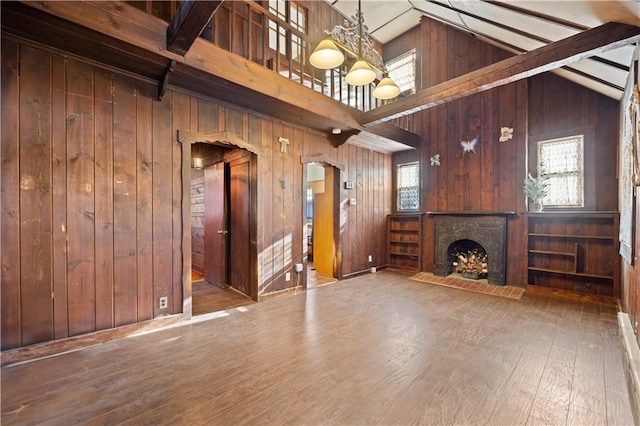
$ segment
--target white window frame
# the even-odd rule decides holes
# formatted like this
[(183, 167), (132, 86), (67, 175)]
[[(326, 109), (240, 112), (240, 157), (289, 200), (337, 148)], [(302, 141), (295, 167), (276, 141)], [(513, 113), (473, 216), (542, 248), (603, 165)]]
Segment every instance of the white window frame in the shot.
[[(549, 194), (541, 201), (545, 207), (573, 207), (577, 208), (584, 207), (584, 134), (574, 135), (551, 139), (538, 141), (537, 146), (537, 170), (538, 176), (545, 175), (548, 179), (548, 183), (550, 187)], [(556, 170), (550, 169), (549, 165), (545, 163), (545, 159), (543, 153), (546, 147), (556, 144), (564, 144), (570, 142), (574, 142), (576, 153), (576, 170)], [(574, 190), (576, 197), (573, 203), (561, 204), (553, 201), (552, 197), (554, 181), (558, 184), (558, 180), (567, 182), (567, 178), (574, 177), (576, 187)]]
[[(420, 164), (419, 160), (414, 162), (411, 162), (399, 164), (396, 167), (396, 182), (397, 204), (397, 211), (418, 211), (420, 207)], [(417, 174), (417, 181), (415, 186), (401, 186), (401, 169), (406, 167), (415, 167)], [(415, 188), (417, 192), (417, 196), (415, 208), (409, 208), (403, 207), (403, 202), (402, 204), (401, 197), (402, 193), (401, 188)]]
[(414, 48), (386, 62), (385, 66), (386, 66), (389, 75), (400, 88), (403, 95), (416, 94), (416, 49)]

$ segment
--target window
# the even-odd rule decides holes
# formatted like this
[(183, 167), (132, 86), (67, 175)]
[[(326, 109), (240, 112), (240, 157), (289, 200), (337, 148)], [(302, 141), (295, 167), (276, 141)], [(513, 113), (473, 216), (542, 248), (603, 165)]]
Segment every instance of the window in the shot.
[[(269, 19), (269, 47), (283, 55), (290, 53), (292, 61), (302, 62), (303, 57), (303, 41), (297, 34), (292, 34), (284, 27), (275, 21)], [(289, 23), (295, 29), (305, 34), (307, 30), (307, 10), (295, 3), (282, 0), (269, 0), (269, 11), (275, 16), (281, 20)], [(290, 42), (287, 40), (290, 36)]]
[(391, 60), (386, 63), (386, 67), (389, 75), (399, 87), (402, 94), (413, 94), (416, 92), (415, 75), (415, 68), (416, 50), (415, 48)]
[[(302, 33), (306, 33), (306, 10), (302, 7), (294, 3), (290, 3), (290, 12), (289, 21), (294, 28)], [(291, 59), (298, 62), (302, 62), (303, 54), (303, 40), (298, 36), (292, 33), (291, 40)]]
[(572, 136), (538, 142), (537, 169), (539, 175), (546, 175), (548, 179), (548, 194), (543, 200), (544, 206), (573, 207), (582, 207), (584, 203), (584, 190), (583, 149), (584, 135)]
[[(286, 29), (282, 27), (275, 21), (269, 19), (269, 47), (274, 50), (278, 51), (282, 54), (286, 54)], [(285, 0), (269, 0), (269, 11), (281, 20), (286, 21), (286, 4)]]
[(397, 166), (397, 208), (399, 211), (410, 210), (418, 210), (419, 206), (419, 162), (414, 162), (410, 163), (401, 164)]

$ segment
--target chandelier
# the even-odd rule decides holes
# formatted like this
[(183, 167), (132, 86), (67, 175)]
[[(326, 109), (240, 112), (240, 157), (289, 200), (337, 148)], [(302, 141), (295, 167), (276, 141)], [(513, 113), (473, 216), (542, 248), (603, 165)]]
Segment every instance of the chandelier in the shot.
[(379, 99), (392, 99), (399, 95), (400, 89), (397, 85), (388, 75), (382, 58), (375, 48), (371, 39), (367, 33), (367, 29), (361, 9), (361, 0), (358, 0), (358, 8), (352, 21), (345, 19), (344, 24), (335, 26), (332, 31), (326, 31), (328, 37), (320, 42), (309, 58), (311, 65), (319, 69), (331, 69), (341, 66), (345, 59), (344, 51), (355, 57), (356, 61), (347, 74), (345, 79), (348, 84), (356, 86), (363, 86), (371, 83), (377, 78), (377, 70), (383, 77), (373, 91), (373, 96)]

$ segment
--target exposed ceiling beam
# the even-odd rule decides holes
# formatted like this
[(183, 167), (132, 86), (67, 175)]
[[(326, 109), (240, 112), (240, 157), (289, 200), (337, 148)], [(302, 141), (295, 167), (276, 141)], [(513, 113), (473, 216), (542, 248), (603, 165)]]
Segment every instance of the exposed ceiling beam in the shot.
[(223, 1), (224, 0), (195, 1), (197, 0), (183, 0), (180, 4), (174, 17), (167, 28), (167, 40), (166, 49), (171, 52), (183, 55), (188, 51), (193, 43), (203, 30)]
[(349, 129), (337, 134), (333, 134), (329, 135), (330, 143), (331, 141), (332, 146), (336, 147), (336, 148), (344, 144), (350, 138), (362, 132), (358, 129)]
[(366, 126), (384, 122), (404, 116), (454, 100), (558, 68), (601, 53), (638, 41), (640, 37), (640, 27), (611, 22), (525, 53), (507, 59), (436, 85), (409, 96), (399, 101), (393, 102), (362, 114), (360, 124)]
[(402, 143), (416, 149), (420, 149), (422, 142), (421, 136), (403, 129), (395, 125), (385, 126), (392, 123), (381, 123), (366, 127), (365, 131), (374, 135), (381, 136), (385, 138), (397, 141), (402, 141)]
[(176, 62), (173, 59), (169, 61), (169, 64), (163, 75), (162, 79), (159, 84), (158, 88), (157, 101), (161, 101), (166, 91), (167, 85), (168, 87), (169, 78), (171, 74), (175, 69)]

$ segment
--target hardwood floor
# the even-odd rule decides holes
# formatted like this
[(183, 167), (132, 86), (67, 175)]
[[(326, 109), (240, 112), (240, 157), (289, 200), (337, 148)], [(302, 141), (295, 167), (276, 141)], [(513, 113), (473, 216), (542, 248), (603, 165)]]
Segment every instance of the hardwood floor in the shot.
[(543, 424), (618, 425), (633, 424), (623, 371), (615, 308), (609, 305), (550, 296), (525, 294), (520, 301), (410, 281), (406, 272), (381, 271), (310, 290), (226, 311), (225, 315), (97, 345), (82, 350), (2, 369), (2, 424), (343, 424)]
[(210, 284), (204, 281), (196, 281), (192, 283), (193, 304), (192, 309), (192, 315), (195, 316), (216, 312), (254, 303), (248, 296), (242, 294), (231, 287), (223, 289)]
[(307, 268), (307, 289), (312, 289), (323, 285), (328, 284), (336, 283), (338, 281), (335, 278), (323, 275), (317, 272), (315, 268), (313, 267), (313, 263), (309, 262)]

